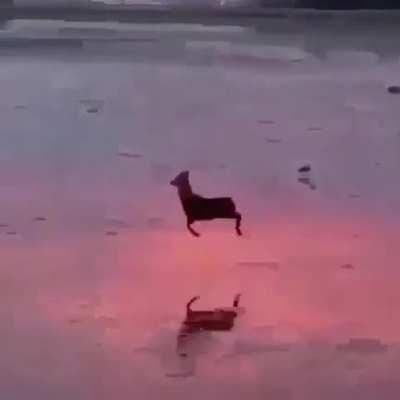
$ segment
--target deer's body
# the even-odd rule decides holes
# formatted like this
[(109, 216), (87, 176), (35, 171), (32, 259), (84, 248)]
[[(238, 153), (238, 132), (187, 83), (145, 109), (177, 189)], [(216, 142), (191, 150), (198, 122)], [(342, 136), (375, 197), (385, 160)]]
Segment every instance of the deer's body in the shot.
[(178, 194), (182, 204), (183, 209), (187, 218), (187, 228), (195, 237), (200, 235), (190, 227), (196, 221), (200, 221), (218, 219), (236, 219), (236, 230), (238, 235), (241, 235), (240, 225), (241, 223), (241, 214), (236, 211), (236, 207), (233, 201), (230, 197), (210, 198), (206, 198), (194, 193), (189, 182), (189, 172), (183, 171), (170, 183), (178, 188)]
[(217, 218), (221, 218), (232, 219), (233, 216), (236, 217), (235, 212), (236, 214), (235, 205), (231, 198), (226, 197), (218, 198), (206, 198), (196, 195), (189, 198), (182, 200), (181, 198), (182, 205), (186, 215), (191, 216), (193, 220), (212, 220)]

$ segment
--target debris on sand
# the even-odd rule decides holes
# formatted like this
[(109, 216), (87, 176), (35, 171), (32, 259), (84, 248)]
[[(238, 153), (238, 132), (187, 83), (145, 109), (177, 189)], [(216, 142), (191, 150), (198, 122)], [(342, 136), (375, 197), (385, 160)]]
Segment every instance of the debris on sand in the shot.
[(356, 199), (361, 197), (361, 195), (356, 193), (351, 193), (353, 194), (349, 194), (349, 198)]
[(122, 219), (115, 217), (109, 217), (111, 218), (106, 218), (105, 222), (109, 225), (116, 227), (123, 228), (127, 228), (131, 226), (130, 223), (127, 222)]
[(165, 376), (169, 378), (186, 378), (194, 376), (194, 373), (192, 372), (183, 372), (181, 373), (178, 372), (174, 373), (165, 373)]
[(0, 240), (21, 240), (22, 238), (22, 236), (16, 231), (7, 231), (0, 234)]
[(400, 86), (394, 85), (392, 85), (387, 87), (387, 91), (391, 94), (400, 94)]
[(20, 104), (21, 105), (16, 105), (13, 107), (15, 111), (16, 110), (26, 110), (28, 107), (26, 105)]
[(308, 129), (309, 132), (321, 132), (323, 130), (322, 127), (316, 126), (310, 126)]
[(279, 269), (279, 263), (275, 261), (240, 261), (242, 262), (237, 262), (236, 266), (237, 265), (241, 267), (258, 268), (266, 268), (274, 271), (278, 271)]
[(35, 217), (34, 220), (34, 221), (38, 222), (42, 222), (47, 221), (47, 218), (46, 217), (38, 216), (39, 217)]
[(118, 234), (118, 232), (116, 231), (106, 231), (105, 235), (106, 234), (108, 236), (117, 236)]
[(87, 113), (96, 113), (100, 110), (97, 108), (93, 107), (91, 108), (87, 108)]
[(273, 144), (277, 144), (282, 142), (282, 140), (278, 138), (268, 138), (266, 139), (267, 143)]
[(83, 109), (86, 113), (97, 113), (103, 111), (104, 103), (104, 102), (100, 100), (90, 99), (84, 99), (86, 100), (81, 100), (80, 103)]
[(144, 156), (141, 154), (137, 153), (133, 153), (126, 151), (119, 151), (117, 154), (118, 156), (128, 158), (141, 158)]
[(76, 325), (81, 324), (85, 322), (85, 319), (83, 318), (73, 317), (68, 319), (68, 323), (71, 325)]
[(311, 171), (311, 166), (308, 164), (307, 164), (303, 166), (298, 169), (298, 172), (301, 173), (306, 173)]
[(118, 147), (117, 156), (127, 158), (134, 158), (136, 159), (141, 158), (144, 156), (140, 152), (132, 150), (133, 149), (129, 146), (123, 145), (118, 145)]
[(350, 270), (356, 269), (354, 268), (356, 267), (352, 264), (348, 263), (346, 264), (344, 264), (340, 266), (341, 269)]
[(274, 125), (275, 123), (275, 121), (271, 119), (261, 119), (257, 121), (259, 124), (264, 125)]
[(8, 224), (4, 223), (0, 223), (0, 228), (4, 228), (8, 227)]
[(311, 165), (307, 164), (297, 169), (299, 175), (297, 181), (307, 186), (312, 190), (316, 190), (316, 186), (314, 180), (312, 179), (311, 172)]

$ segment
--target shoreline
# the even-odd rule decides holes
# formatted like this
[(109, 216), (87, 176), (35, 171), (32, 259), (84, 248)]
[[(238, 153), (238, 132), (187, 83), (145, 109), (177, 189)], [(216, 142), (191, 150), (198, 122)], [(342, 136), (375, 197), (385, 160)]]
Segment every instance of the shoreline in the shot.
[(371, 22), (383, 18), (396, 21), (400, 20), (400, 10), (331, 10), (288, 8), (235, 7), (222, 9), (222, 8), (201, 7), (161, 6), (109, 6), (75, 7), (0, 7), (0, 20), (19, 20), (23, 19), (44, 20), (58, 20), (90, 22), (114, 21), (123, 22), (133, 22), (137, 23), (144, 22), (170, 23), (174, 21), (184, 21), (189, 23), (205, 21), (210, 24), (214, 21), (220, 23), (229, 19), (240, 21), (248, 19), (255, 20), (313, 20), (330, 21), (334, 22), (346, 20)]

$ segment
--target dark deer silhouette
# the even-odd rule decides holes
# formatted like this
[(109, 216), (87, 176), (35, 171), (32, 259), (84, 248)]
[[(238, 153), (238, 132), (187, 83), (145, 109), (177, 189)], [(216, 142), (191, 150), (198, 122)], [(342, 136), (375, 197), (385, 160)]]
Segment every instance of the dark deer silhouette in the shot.
[(240, 228), (241, 222), (241, 214), (236, 211), (236, 207), (233, 201), (230, 197), (212, 198), (205, 198), (194, 193), (191, 188), (189, 181), (189, 171), (183, 171), (172, 180), (170, 184), (177, 187), (180, 200), (187, 218), (187, 227), (191, 234), (197, 237), (201, 236), (190, 226), (196, 221), (219, 219), (236, 219), (236, 226), (235, 228), (238, 235), (243, 235)]
[(191, 337), (192, 336), (201, 332), (214, 332), (229, 331), (233, 329), (235, 320), (239, 314), (239, 306), (240, 294), (235, 296), (233, 303), (233, 307), (223, 308), (219, 308), (212, 310), (205, 310), (193, 311), (191, 308), (191, 304), (200, 298), (198, 296), (194, 297), (187, 303), (186, 310), (186, 317), (181, 326), (177, 339), (177, 348), (178, 354), (182, 357), (187, 357), (187, 347)]

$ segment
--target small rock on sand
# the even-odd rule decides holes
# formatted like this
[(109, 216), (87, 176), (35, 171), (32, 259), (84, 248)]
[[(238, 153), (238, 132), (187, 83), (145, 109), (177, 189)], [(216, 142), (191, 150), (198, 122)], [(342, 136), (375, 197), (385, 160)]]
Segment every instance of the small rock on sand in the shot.
[(400, 86), (394, 85), (390, 85), (392, 86), (387, 87), (387, 91), (391, 94), (400, 94)]
[(349, 263), (341, 265), (341, 268), (347, 270), (351, 270), (355, 269), (354, 265), (353, 265)]

